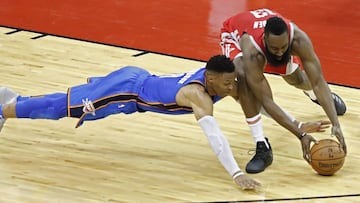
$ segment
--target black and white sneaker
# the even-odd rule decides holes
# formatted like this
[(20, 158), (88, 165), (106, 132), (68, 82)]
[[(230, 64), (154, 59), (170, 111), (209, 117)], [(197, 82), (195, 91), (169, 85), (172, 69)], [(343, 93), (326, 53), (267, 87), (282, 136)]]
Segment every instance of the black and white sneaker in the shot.
[(272, 164), (273, 160), (273, 156), (271, 146), (267, 138), (265, 138), (269, 148), (266, 146), (265, 142), (257, 142), (256, 150), (256, 154), (254, 156), (248, 163), (246, 166), (246, 172), (249, 173), (259, 173), (265, 170), (268, 166)]

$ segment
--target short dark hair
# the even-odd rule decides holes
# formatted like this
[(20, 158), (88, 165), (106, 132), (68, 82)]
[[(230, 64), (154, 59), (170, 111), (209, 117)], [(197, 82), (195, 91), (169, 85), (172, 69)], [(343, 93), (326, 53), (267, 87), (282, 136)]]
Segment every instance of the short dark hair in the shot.
[(285, 22), (282, 18), (275, 16), (273, 17), (272, 17), (267, 20), (264, 32), (265, 32), (265, 36), (268, 36), (269, 34), (280, 35), (284, 33), (284, 32), (288, 32), (288, 28)]
[(219, 73), (223, 73), (225, 72), (230, 73), (235, 71), (235, 67), (233, 63), (229, 58), (224, 55), (214, 55), (216, 56), (212, 56), (208, 61), (206, 65), (206, 69), (210, 71), (213, 71)]

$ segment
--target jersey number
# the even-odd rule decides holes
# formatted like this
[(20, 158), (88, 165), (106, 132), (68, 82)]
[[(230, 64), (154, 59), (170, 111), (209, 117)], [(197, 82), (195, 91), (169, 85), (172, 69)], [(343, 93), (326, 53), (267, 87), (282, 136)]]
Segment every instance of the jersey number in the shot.
[(274, 15), (276, 14), (268, 9), (257, 9), (259, 10), (250, 11), (250, 13), (254, 15), (255, 18), (262, 18), (269, 15)]

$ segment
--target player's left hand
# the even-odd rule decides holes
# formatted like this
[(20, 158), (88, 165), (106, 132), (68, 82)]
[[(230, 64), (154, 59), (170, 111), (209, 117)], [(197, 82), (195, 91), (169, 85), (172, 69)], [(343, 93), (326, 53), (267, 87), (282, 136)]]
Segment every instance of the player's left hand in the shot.
[(244, 190), (255, 190), (261, 186), (261, 183), (244, 174), (243, 175), (237, 176), (234, 180), (234, 182)]
[(341, 126), (333, 126), (331, 132), (331, 136), (336, 136), (336, 137), (338, 140), (340, 144), (340, 146), (343, 150), (345, 153), (346, 155), (347, 151), (347, 148), (345, 143), (345, 139), (344, 139), (342, 131), (340, 127)]
[(309, 134), (305, 134), (307, 135), (300, 140), (301, 141), (303, 154), (303, 158), (309, 163), (311, 162), (311, 152), (310, 148), (311, 142), (314, 142), (316, 145), (318, 142), (314, 137)]
[(303, 123), (300, 129), (305, 132), (308, 133), (320, 132), (324, 132), (325, 130), (331, 126), (331, 122), (330, 121), (318, 120), (320, 121), (309, 122)]

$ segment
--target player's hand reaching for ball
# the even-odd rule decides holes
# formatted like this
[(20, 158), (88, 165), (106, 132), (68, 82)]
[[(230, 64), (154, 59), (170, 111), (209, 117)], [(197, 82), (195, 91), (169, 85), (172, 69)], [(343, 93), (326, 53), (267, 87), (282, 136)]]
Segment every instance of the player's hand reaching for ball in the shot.
[(241, 187), (241, 189), (246, 190), (254, 190), (260, 187), (262, 185), (259, 182), (242, 173), (242, 175), (236, 176), (234, 179), (235, 183)]
[(312, 136), (308, 134), (307, 134), (301, 138), (300, 139), (302, 147), (303, 154), (303, 158), (309, 163), (311, 162), (311, 152), (310, 148), (311, 142), (314, 142), (316, 144), (318, 141)]
[(320, 132), (324, 132), (326, 129), (330, 127), (331, 123), (330, 121), (319, 120), (319, 121), (310, 122), (302, 123), (300, 129), (305, 132), (308, 133)]
[(337, 136), (336, 137), (338, 140), (340, 144), (340, 146), (343, 150), (345, 153), (345, 154), (347, 153), (347, 149), (343, 135), (342, 131), (340, 127), (341, 126), (333, 126), (331, 131), (331, 135), (333, 136)]

